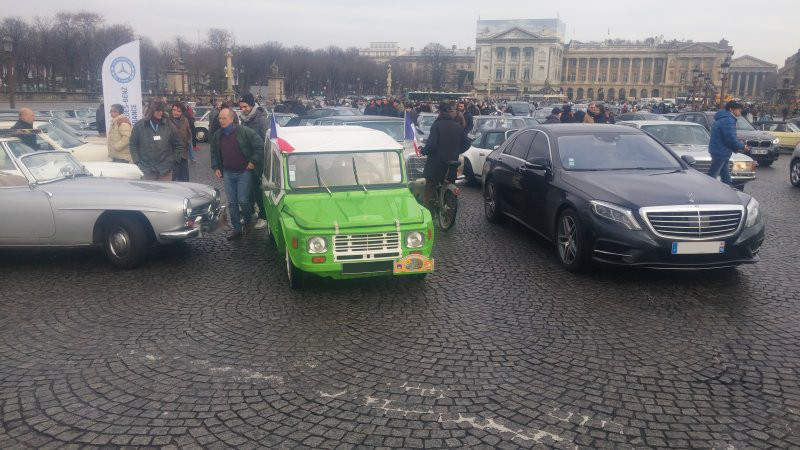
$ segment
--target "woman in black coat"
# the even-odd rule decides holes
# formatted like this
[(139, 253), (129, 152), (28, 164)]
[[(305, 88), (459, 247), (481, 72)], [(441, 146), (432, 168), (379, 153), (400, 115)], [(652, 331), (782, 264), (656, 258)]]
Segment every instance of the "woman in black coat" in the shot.
[(444, 103), (439, 106), (439, 115), (432, 125), (425, 145), (420, 152), (427, 157), (423, 173), (426, 183), (423, 204), (428, 207), (429, 199), (433, 196), (436, 185), (445, 179), (446, 174), (451, 182), (455, 181), (456, 175), (456, 169), (451, 170), (447, 175), (447, 161), (457, 161), (460, 155), (470, 147), (471, 142), (464, 129), (455, 119), (455, 111), (451, 105)]

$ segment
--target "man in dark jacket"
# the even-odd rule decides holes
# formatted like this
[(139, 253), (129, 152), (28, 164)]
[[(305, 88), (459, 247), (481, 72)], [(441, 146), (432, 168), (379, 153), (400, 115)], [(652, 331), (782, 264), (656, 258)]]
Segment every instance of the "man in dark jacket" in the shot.
[[(238, 239), (249, 232), (252, 205), (251, 192), (251, 185), (254, 179), (253, 172), (263, 162), (264, 152), (264, 140), (254, 131), (250, 128), (245, 126), (238, 126), (234, 121), (235, 113), (229, 108), (223, 108), (219, 115), (220, 129), (210, 137), (212, 169), (216, 177), (223, 180), (228, 203), (229, 214), (233, 230), (227, 237), (228, 241)], [(239, 220), (244, 217), (244, 228)]]
[(143, 173), (146, 180), (161, 181), (171, 181), (173, 168), (180, 160), (184, 151), (183, 143), (177, 131), (164, 116), (165, 101), (155, 100), (149, 103), (146, 109), (147, 115), (135, 124), (131, 132), (129, 144), (132, 162), (138, 166)]
[[(33, 129), (34, 113), (30, 108), (20, 108), (18, 115), (18, 121), (10, 128), (15, 129)], [(39, 150), (36, 137), (34, 134), (26, 134), (19, 136), (20, 140), (28, 146), (35, 150)]]
[(466, 133), (469, 134), (471, 130), (472, 130), (474, 126), (473, 119), (473, 115), (467, 110), (465, 102), (460, 101), (457, 105), (458, 112), (462, 114), (465, 122), (465, 126), (464, 128)]
[(471, 142), (464, 129), (455, 121), (456, 111), (452, 106), (443, 102), (439, 107), (439, 115), (432, 125), (425, 145), (420, 153), (427, 156), (423, 173), (426, 183), (423, 198), (424, 206), (429, 207), (430, 201), (435, 195), (436, 185), (444, 180), (447, 175), (449, 181), (454, 182), (456, 177), (456, 168), (448, 171), (447, 161), (457, 161), (462, 153), (469, 149)]
[(378, 108), (376, 104), (375, 99), (371, 99), (369, 103), (365, 108), (364, 113), (364, 115), (378, 115)]
[(741, 103), (733, 100), (727, 103), (724, 110), (720, 110), (714, 115), (715, 121), (712, 127), (709, 145), (709, 150), (712, 160), (708, 175), (714, 178), (720, 176), (722, 182), (731, 185), (732, 181), (729, 166), (729, 160), (733, 153), (750, 149), (747, 145), (738, 140), (736, 133), (736, 126), (737, 118), (741, 115), (742, 107)]
[(561, 119), (560, 121), (562, 110), (558, 107), (554, 107), (551, 112), (551, 115), (547, 116), (545, 123), (546, 124), (554, 124), (561, 123)]
[(99, 136), (106, 136), (106, 129), (105, 116), (104, 105), (102, 102), (98, 107), (96, 111), (96, 125)]
[(571, 110), (571, 105), (567, 104), (568, 105), (564, 105), (560, 118), (561, 123), (570, 123), (574, 122), (574, 119), (573, 114)]
[[(251, 93), (246, 93), (240, 100), (239, 105), (241, 109), (241, 124), (251, 129), (257, 133), (264, 142), (265, 142), (269, 127), (269, 123), (267, 117), (267, 113), (261, 106), (257, 105), (253, 96)], [(263, 200), (263, 190), (261, 186), (261, 175), (263, 172), (263, 164), (258, 163), (253, 171), (253, 181), (251, 184), (251, 197), (255, 206), (254, 211), (258, 215), (254, 227), (256, 229), (261, 229), (265, 228), (267, 224), (266, 219), (267, 219)]]

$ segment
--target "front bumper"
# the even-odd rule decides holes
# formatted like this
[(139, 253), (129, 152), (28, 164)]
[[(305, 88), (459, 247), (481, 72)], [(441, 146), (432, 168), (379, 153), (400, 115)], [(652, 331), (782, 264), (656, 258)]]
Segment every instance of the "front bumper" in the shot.
[(159, 233), (160, 240), (167, 241), (174, 241), (183, 240), (194, 237), (202, 236), (203, 234), (215, 231), (220, 226), (222, 215), (223, 217), (226, 210), (226, 205), (217, 204), (211, 211), (197, 216), (187, 222), (185, 226), (177, 230), (168, 231)]
[(758, 254), (765, 236), (765, 228), (763, 219), (759, 219), (753, 227), (740, 229), (738, 233), (730, 237), (716, 240), (725, 241), (725, 252), (720, 254), (674, 255), (671, 251), (673, 240), (658, 237), (645, 230), (629, 230), (615, 223), (610, 223), (591, 214), (588, 220), (592, 229), (591, 256), (593, 260), (608, 264), (661, 269), (713, 269), (755, 263), (759, 261)]
[(780, 152), (780, 148), (775, 145), (766, 148), (766, 153), (760, 154), (753, 153), (754, 150), (764, 150), (764, 147), (755, 148), (751, 148), (750, 152), (746, 154), (759, 163), (764, 161), (771, 162), (775, 161), (779, 158)]

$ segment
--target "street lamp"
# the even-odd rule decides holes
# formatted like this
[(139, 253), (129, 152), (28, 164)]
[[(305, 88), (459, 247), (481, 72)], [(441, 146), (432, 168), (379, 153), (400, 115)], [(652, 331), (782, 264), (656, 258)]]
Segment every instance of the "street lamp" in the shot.
[(722, 77), (721, 81), (720, 98), (718, 108), (721, 109), (724, 102), (725, 90), (725, 85), (728, 77), (730, 64), (730, 57), (727, 57), (721, 65), (721, 71)]
[(361, 96), (361, 83), (360, 76), (357, 76), (356, 81), (357, 97), (360, 98)]
[(306, 70), (305, 74), (306, 78), (306, 97), (308, 100), (310, 93), (310, 70)]
[(3, 36), (2, 41), (3, 50), (6, 56), (7, 62), (7, 81), (9, 93), (9, 106), (11, 109), (15, 109), (15, 83), (13, 69), (14, 66), (13, 61), (13, 41), (10, 35), (7, 34)]
[(701, 73), (698, 66), (694, 66), (692, 70), (692, 99), (691, 97), (692, 110), (696, 111), (697, 109), (698, 80)]

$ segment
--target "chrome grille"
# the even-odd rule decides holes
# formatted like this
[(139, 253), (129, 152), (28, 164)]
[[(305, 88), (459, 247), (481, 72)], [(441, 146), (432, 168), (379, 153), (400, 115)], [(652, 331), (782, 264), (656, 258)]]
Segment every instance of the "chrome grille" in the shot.
[[(707, 174), (711, 166), (711, 161), (704, 161), (698, 160), (692, 167), (702, 173)], [(729, 172), (733, 170), (733, 163), (732, 161), (728, 164), (729, 168)]]
[(755, 148), (758, 147), (764, 147), (768, 148), (772, 145), (772, 141), (770, 140), (747, 140), (746, 142), (748, 146)]
[(426, 163), (427, 157), (419, 155), (412, 155), (407, 158), (406, 163), (407, 177), (409, 182), (423, 177), (423, 171)]
[(333, 241), (333, 252), (335, 261), (361, 261), (377, 259), (396, 258), (402, 256), (400, 238), (400, 232), (392, 232), (390, 233), (382, 233), (351, 235), (335, 235)]
[(730, 236), (738, 230), (743, 216), (743, 208), (729, 205), (720, 206), (674, 207), (643, 208), (641, 212), (650, 227), (658, 236), (666, 238), (690, 240), (706, 240)]

